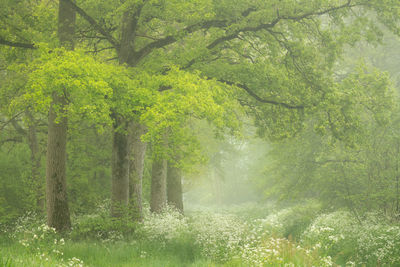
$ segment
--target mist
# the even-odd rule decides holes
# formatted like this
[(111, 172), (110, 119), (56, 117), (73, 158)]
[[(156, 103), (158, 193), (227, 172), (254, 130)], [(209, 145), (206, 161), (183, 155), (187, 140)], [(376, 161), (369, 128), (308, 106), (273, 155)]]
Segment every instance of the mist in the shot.
[(400, 2), (384, 0), (239, 0), (109, 1), (87, 0), (21, 0), (1, 2), (0, 23), (0, 266), (311, 266), (400, 266), (400, 53)]

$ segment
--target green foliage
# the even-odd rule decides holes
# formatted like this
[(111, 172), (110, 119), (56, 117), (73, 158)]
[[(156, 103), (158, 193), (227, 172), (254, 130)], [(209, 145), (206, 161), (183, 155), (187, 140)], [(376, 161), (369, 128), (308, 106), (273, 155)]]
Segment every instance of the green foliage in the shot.
[(74, 223), (73, 229), (70, 234), (70, 238), (75, 241), (82, 240), (95, 241), (99, 241), (103, 243), (107, 243), (119, 241), (123, 240), (127, 238), (131, 238), (137, 227), (137, 224), (133, 222), (129, 217), (125, 218), (113, 218), (108, 215), (102, 214), (87, 214), (79, 217)]
[[(148, 127), (148, 131), (142, 138), (152, 144), (152, 149), (154, 157), (164, 157), (169, 158), (173, 162), (176, 157), (180, 159), (179, 165), (184, 168), (188, 168), (201, 158), (201, 152), (198, 141), (196, 139), (196, 131), (190, 127), (190, 121), (197, 120), (206, 120), (214, 126), (220, 132), (227, 128), (234, 132), (238, 131), (240, 124), (237, 115), (234, 111), (237, 110), (237, 104), (230, 94), (222, 84), (214, 80), (209, 80), (197, 73), (193, 74), (180, 70), (173, 66), (166, 75), (153, 75), (151, 80), (159, 82), (157, 88), (166, 88), (166, 90), (157, 94), (151, 105), (143, 113), (140, 120)], [(168, 150), (165, 149), (165, 136), (167, 136)]]
[[(330, 256), (320, 257), (317, 246), (311, 249), (297, 248), (288, 240), (267, 236), (272, 233), (298, 238), (317, 213), (318, 205), (291, 208), (246, 225), (235, 216), (207, 214), (185, 218), (171, 211), (158, 216), (148, 216), (140, 227), (125, 219), (115, 220), (100, 212), (90, 215), (80, 215), (95, 209), (95, 203), (105, 198), (109, 189), (111, 136), (113, 130), (128, 134), (129, 121), (144, 123), (148, 130), (142, 140), (151, 142), (152, 158), (164, 157), (185, 171), (204, 161), (204, 150), (196, 128), (196, 123), (207, 121), (219, 136), (224, 136), (226, 129), (237, 135), (242, 117), (253, 118), (259, 136), (274, 140), (294, 138), (284, 145), (274, 145), (265, 174), (256, 178), (259, 189), (273, 197), (294, 199), (319, 198), (326, 208), (346, 207), (361, 220), (368, 210), (379, 210), (394, 219), (398, 217), (398, 204), (399, 162), (398, 109), (395, 105), (389, 76), (369, 67), (361, 66), (342, 71), (345, 66), (338, 60), (348, 46), (358, 46), (361, 41), (378, 44), (387, 30), (399, 35), (399, 2), (395, 0), (298, 0), (230, 0), (213, 1), (209, 0), (142, 0), (114, 1), (80, 0), (75, 3), (94, 19), (88, 22), (79, 14), (76, 33), (78, 50), (74, 52), (56, 48), (57, 3), (50, 1), (22, 1), (0, 0), (2, 8), (0, 12), (0, 42), (11, 47), (0, 46), (0, 109), (1, 137), (0, 164), (0, 223), (10, 221), (34, 205), (33, 183), (28, 179), (31, 170), (24, 132), (31, 122), (40, 124), (39, 145), (43, 148), (47, 113), (55, 94), (66, 100), (65, 106), (54, 106), (59, 116), (67, 116), (69, 123), (68, 173), (69, 197), (73, 211), (78, 217), (71, 235), (74, 239), (100, 239), (104, 241), (123, 241), (138, 230), (142, 238), (139, 242), (147, 251), (130, 244), (123, 248), (124, 253), (135, 247), (133, 259), (165, 253), (183, 251), (179, 258), (191, 264), (195, 257), (209, 257), (216, 262), (240, 262), (245, 264), (332, 265)], [(372, 234), (362, 237), (366, 246), (359, 249), (361, 255), (375, 255), (359, 262), (367, 264), (392, 264), (397, 258), (397, 229), (380, 225), (364, 228)], [(21, 245), (34, 246), (51, 258), (48, 262), (36, 251), (27, 251), (28, 265), (65, 265), (54, 251), (52, 230), (39, 225), (19, 232), (23, 237)], [(242, 164), (222, 164), (232, 154), (241, 155), (235, 140), (221, 144), (213, 140), (214, 147), (206, 152), (211, 160), (211, 171), (221, 180), (237, 175), (237, 188), (250, 178)], [(324, 253), (338, 255), (340, 261), (353, 257), (354, 237), (337, 246), (335, 236), (311, 236), (312, 241), (323, 240), (327, 247)], [(385, 250), (376, 236), (396, 246)], [(79, 259), (71, 258), (71, 265), (82, 265)], [(345, 214), (335, 214), (347, 221), (354, 220)], [(106, 63), (114, 58), (127, 64)], [(21, 131), (12, 123), (17, 121), (22, 126)], [(33, 48), (39, 49), (22, 50), (20, 46)], [(105, 250), (96, 248), (97, 256)], [(21, 142), (12, 147), (11, 140)], [(124, 59), (124, 50), (130, 50)]]
[(30, 166), (29, 155), (27, 152), (27, 148), (25, 144), (12, 144), (2, 146), (0, 150), (0, 223), (7, 223), (14, 220), (29, 210), (34, 209), (34, 196), (32, 191), (30, 191), (30, 186), (34, 185), (30, 179)]
[(67, 164), (68, 186), (68, 194), (71, 210), (76, 214), (80, 214), (91, 213), (95, 211), (98, 204), (99, 203), (109, 198), (111, 185), (110, 176), (111, 176), (110, 159), (111, 141), (109, 128), (102, 134), (98, 133), (95, 126), (82, 123), (78, 129), (74, 130), (70, 137), (68, 148), (68, 160)]
[(316, 126), (317, 131), (324, 133), (330, 131), (334, 137), (352, 146), (359, 144), (363, 137), (360, 133), (366, 131), (365, 126), (372, 123), (380, 126), (388, 123), (391, 115), (395, 108), (394, 101), (394, 92), (388, 75), (375, 69), (370, 69), (360, 65), (355, 71), (350, 73), (341, 81), (337, 84), (338, 90), (329, 92), (325, 96), (326, 102), (322, 103), (327, 106), (322, 115), (326, 118), (321, 120)]
[(76, 216), (73, 221), (73, 228), (69, 234), (70, 238), (75, 241), (92, 241), (104, 243), (113, 243), (131, 239), (137, 237), (136, 231), (138, 227), (138, 224), (132, 220), (127, 211), (124, 211), (125, 216), (118, 218), (114, 218), (110, 216), (110, 200), (97, 203), (96, 209), (91, 211), (92, 213), (80, 215)]
[[(26, 85), (27, 91), (18, 99), (11, 102), (9, 107), (20, 109), (32, 105), (35, 111), (40, 112), (45, 112), (49, 109), (53, 94), (62, 95), (67, 99), (68, 104), (66, 108), (69, 117), (72, 122), (77, 121), (83, 117), (98, 124), (97, 125), (111, 123), (110, 116), (110, 104), (108, 99), (112, 97), (113, 91), (106, 79), (109, 75), (113, 75), (111, 66), (99, 63), (92, 58), (77, 52), (66, 51), (62, 49), (57, 49), (50, 52), (44, 50), (42, 56), (29, 65), (27, 74), (29, 78)], [(25, 67), (21, 66), (17, 71)], [(59, 111), (59, 107), (54, 108)]]
[(307, 122), (305, 131), (292, 140), (273, 145), (273, 149), (269, 155), (269, 163), (264, 170), (264, 175), (267, 179), (254, 178), (256, 184), (270, 197), (290, 199), (317, 198), (328, 207), (346, 207), (356, 214), (378, 209), (391, 210), (391, 216), (395, 216), (396, 194), (394, 190), (397, 180), (397, 108), (395, 94), (388, 74), (361, 66), (352, 73), (345, 75), (335, 86), (340, 89), (326, 94), (323, 104), (327, 107)]

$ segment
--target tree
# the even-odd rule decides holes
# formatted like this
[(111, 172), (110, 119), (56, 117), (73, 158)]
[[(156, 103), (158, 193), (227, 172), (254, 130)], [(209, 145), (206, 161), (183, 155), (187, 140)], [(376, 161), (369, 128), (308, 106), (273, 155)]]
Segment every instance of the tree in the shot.
[(136, 122), (132, 122), (130, 131), (133, 131), (131, 139), (131, 151), (133, 151), (134, 157), (131, 157), (130, 164), (130, 171), (129, 198), (131, 202), (130, 209), (133, 214), (133, 218), (136, 220), (142, 220), (142, 185), (144, 166), (145, 154), (147, 143), (142, 141), (141, 138), (146, 132), (146, 127), (142, 124)]
[[(83, 20), (78, 20), (77, 34), (81, 45), (101, 59), (115, 59), (115, 63), (129, 67), (132, 72), (141, 75), (137, 80), (146, 80), (148, 76), (158, 80), (147, 81), (152, 97), (174, 88), (160, 81), (169, 76), (169, 69), (178, 66), (187, 72), (196, 73), (204, 80), (213, 80), (225, 85), (225, 90), (230, 90), (230, 98), (238, 99), (255, 119), (260, 135), (279, 138), (292, 136), (303, 128), (303, 123), (306, 117), (320, 111), (324, 111), (326, 106), (340, 90), (333, 81), (333, 67), (345, 44), (353, 44), (364, 36), (379, 39), (372, 21), (364, 16), (365, 12), (375, 12), (381, 20), (394, 30), (398, 29), (397, 2), (389, 0), (381, 1), (358, 0), (336, 1), (257, 1), (236, 0), (232, 9), (232, 1), (212, 1), (208, 0), (184, 1), (164, 1), (130, 0), (122, 4), (118, 1), (101, 2), (81, 1), (76, 4), (70, 0), (63, 0), (70, 4)], [(129, 159), (139, 153), (138, 160), (143, 153), (138, 150), (129, 155), (128, 129), (132, 121), (141, 122), (141, 116), (151, 101), (134, 107), (125, 105), (128, 109), (123, 110), (114, 104), (112, 115), (114, 123), (113, 167), (114, 203), (128, 205), (128, 196), (126, 186), (129, 182)], [(11, 40), (3, 37), (0, 43), (17, 47), (34, 48), (35, 44)], [(115, 100), (121, 95), (126, 96), (121, 87), (113, 87)], [(321, 120), (327, 122), (327, 113), (322, 112)], [(130, 94), (142, 88), (131, 88)], [(139, 82), (135, 85), (142, 86), (143, 82)]]
[[(397, 190), (398, 164), (398, 128), (396, 96), (390, 82), (388, 75), (371, 68), (362, 67), (357, 69), (352, 73), (348, 73), (338, 84), (341, 88), (342, 95), (335, 97), (337, 104), (326, 108), (330, 115), (324, 127), (317, 120), (311, 119), (307, 124), (307, 130), (291, 140), (273, 145), (264, 174), (256, 180), (258, 188), (267, 192), (270, 197), (297, 201), (306, 198), (316, 198), (327, 207), (348, 208), (359, 220), (366, 212), (379, 211), (394, 218), (397, 210), (398, 195)], [(322, 131), (325, 135), (316, 134)]]
[(167, 204), (179, 210), (182, 214), (184, 210), (183, 203), (182, 182), (182, 171), (172, 162), (168, 162), (167, 171)]
[[(65, 112), (65, 108), (67, 100), (66, 92), (61, 93), (55, 91), (52, 96), (52, 103), (49, 110), (49, 118), (46, 162), (46, 194), (47, 222), (50, 227), (54, 227), (58, 231), (68, 230), (71, 226), (68, 202), (67, 198), (66, 179), (66, 153), (67, 137), (68, 121)], [(75, 18), (75, 11), (68, 2), (62, 0), (59, 2), (58, 25), (58, 34), (60, 45), (70, 50), (74, 50)], [(58, 117), (60, 121), (56, 121)], [(56, 110), (58, 110), (58, 115)]]

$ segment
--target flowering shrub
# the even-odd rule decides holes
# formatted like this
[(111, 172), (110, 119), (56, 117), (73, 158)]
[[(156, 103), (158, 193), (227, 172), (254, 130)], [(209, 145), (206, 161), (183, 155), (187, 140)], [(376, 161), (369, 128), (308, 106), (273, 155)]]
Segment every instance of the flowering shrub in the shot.
[(194, 215), (191, 219), (191, 230), (194, 235), (195, 244), (199, 247), (203, 256), (222, 262), (229, 260), (231, 257), (239, 252), (240, 246), (243, 242), (243, 239), (245, 235), (246, 226), (238, 220), (238, 218), (232, 215), (228, 215), (213, 213), (201, 213)]
[[(32, 264), (36, 265), (43, 262), (48, 262), (49, 265), (60, 267), (80, 267), (84, 266), (82, 260), (75, 258), (68, 259), (64, 262), (63, 255), (63, 249), (65, 245), (65, 240), (57, 233), (55, 229), (48, 226), (44, 222), (44, 218), (41, 217), (34, 213), (30, 212), (18, 218), (15, 223), (7, 231), (8, 236), (11, 240), (15, 240), (24, 248), (33, 255)], [(9, 259), (8, 262), (13, 262), (22, 264), (26, 264), (20, 259), (13, 260)], [(54, 259), (58, 259), (55, 263)], [(15, 266), (10, 263), (10, 266)]]
[(64, 239), (59, 237), (54, 228), (52, 228), (46, 225), (41, 217), (38, 216), (34, 213), (28, 213), (23, 216), (17, 219), (11, 230), (10, 229), (8, 233), (11, 240), (17, 240), (21, 245), (31, 252), (36, 253), (39, 255), (50, 254), (58, 254), (62, 255), (62, 252), (59, 251), (59, 247), (63, 246), (65, 244)]
[(262, 220), (262, 225), (263, 223), (265, 229), (275, 235), (286, 237), (291, 237), (298, 238), (302, 233), (311, 223), (317, 216), (320, 210), (320, 206), (317, 202), (309, 201), (301, 205), (298, 205), (278, 211), (272, 213)]
[(322, 248), (325, 254), (334, 256), (341, 262), (345, 263), (349, 266), (362, 265), (374, 266), (375, 265), (387, 265), (391, 266), (395, 263), (400, 262), (400, 226), (391, 226), (382, 222), (375, 220), (373, 216), (369, 216), (361, 224), (348, 212), (342, 211), (338, 211), (328, 214), (324, 214), (318, 217), (303, 234), (303, 243), (312, 244), (322, 244)]
[(187, 217), (185, 217), (175, 209), (167, 206), (162, 213), (158, 214), (154, 213), (152, 214), (150, 213), (146, 215), (143, 221), (142, 226), (138, 231), (147, 239), (160, 242), (160, 244), (164, 245), (168, 242), (182, 238), (189, 234), (189, 229)]
[(317, 246), (310, 249), (305, 249), (299, 246), (295, 246), (292, 242), (285, 238), (276, 238), (270, 237), (264, 240), (263, 240), (256, 245), (252, 244), (246, 244), (242, 247), (241, 254), (241, 258), (250, 266), (294, 266), (333, 266), (334, 264), (330, 256), (320, 257)]
[(322, 251), (330, 255), (335, 255), (344, 252), (348, 247), (348, 251), (352, 251), (355, 245), (354, 241), (357, 234), (358, 223), (352, 215), (344, 210), (321, 215), (313, 221), (313, 222), (302, 235), (302, 242), (313, 245), (318, 244), (322, 244)]
[(260, 220), (260, 222), (264, 227), (264, 229), (270, 231), (268, 232), (273, 233), (277, 235), (281, 235), (283, 236), (285, 229), (284, 219), (288, 217), (292, 212), (292, 208), (288, 208), (277, 212), (275, 212), (269, 215), (265, 218)]
[(358, 245), (357, 250), (358, 251), (356, 259), (359, 263), (371, 264), (369, 263), (393, 266), (400, 263), (400, 226), (393, 226), (382, 224), (371, 224), (367, 223), (358, 229), (357, 242)]

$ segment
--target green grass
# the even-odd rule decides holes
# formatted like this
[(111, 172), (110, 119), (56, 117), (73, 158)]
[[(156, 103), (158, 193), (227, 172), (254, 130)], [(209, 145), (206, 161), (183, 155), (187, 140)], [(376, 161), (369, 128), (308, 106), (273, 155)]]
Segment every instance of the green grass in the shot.
[(15, 242), (8, 241), (0, 243), (0, 267), (32, 267), (36, 266), (53, 267), (61, 264), (74, 257), (83, 261), (85, 266), (108, 267), (112, 266), (119, 267), (129, 266), (168, 267), (191, 266), (195, 267), (212, 266), (246, 266), (239, 262), (232, 262), (224, 264), (218, 264), (199, 256), (188, 253), (187, 249), (183, 248), (179, 251), (178, 246), (170, 248), (157, 248), (153, 246), (156, 244), (140, 243), (126, 243), (104, 244), (97, 242), (67, 242), (63, 250), (64, 254), (63, 256), (50, 255), (46, 257), (48, 260), (42, 259), (37, 255), (26, 250), (26, 248)]
[[(193, 246), (183, 243), (163, 247), (158, 244), (145, 241), (139, 242), (126, 242), (112, 243), (105, 244), (100, 242), (90, 241), (67, 241), (63, 249), (63, 255), (58, 256), (54, 254), (50, 253), (42, 258), (38, 255), (28, 250), (18, 243), (9, 240), (4, 242), (0, 242), (0, 267), (32, 267), (41, 266), (45, 267), (66, 266), (70, 265), (63, 265), (70, 259), (77, 258), (83, 261), (84, 266), (107, 267), (133, 267), (137, 266), (154, 267), (225, 267), (244, 267), (248, 265), (236, 257), (225, 263), (214, 262), (201, 256), (197, 251), (193, 251)], [(297, 264), (294, 266), (312, 266), (311, 258), (296, 250), (291, 242), (287, 241), (281, 248), (282, 260), (276, 261), (270, 257), (266, 266), (283, 266), (284, 262), (292, 262)]]

